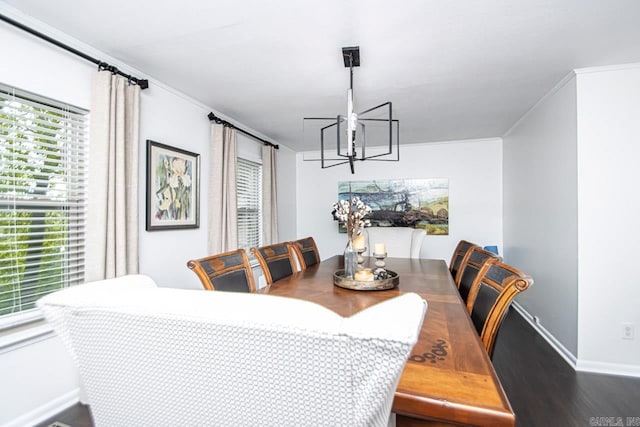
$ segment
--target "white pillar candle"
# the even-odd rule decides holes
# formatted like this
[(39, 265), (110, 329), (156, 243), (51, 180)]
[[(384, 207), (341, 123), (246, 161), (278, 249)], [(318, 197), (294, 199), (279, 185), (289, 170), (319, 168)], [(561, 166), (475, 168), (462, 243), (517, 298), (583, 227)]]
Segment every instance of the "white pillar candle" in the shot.
[(353, 241), (353, 245), (354, 249), (364, 249), (365, 247), (365, 238), (364, 234), (360, 234), (355, 237)]
[(354, 276), (354, 280), (359, 281), (373, 281), (374, 279), (372, 271), (369, 269), (362, 269), (364, 270), (357, 271)]
[(374, 254), (382, 254), (386, 253), (386, 247), (384, 243), (375, 243), (374, 248)]

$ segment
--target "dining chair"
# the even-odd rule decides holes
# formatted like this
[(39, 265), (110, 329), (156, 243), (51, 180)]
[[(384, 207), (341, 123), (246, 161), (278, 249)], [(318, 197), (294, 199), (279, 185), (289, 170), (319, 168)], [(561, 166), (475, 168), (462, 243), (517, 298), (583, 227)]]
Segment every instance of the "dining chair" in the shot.
[(93, 422), (98, 426), (357, 426), (388, 427), (396, 387), (411, 351), (419, 336), (428, 305), (420, 295), (408, 292), (363, 309), (356, 315), (344, 317), (321, 305), (301, 299), (231, 292), (204, 292), (156, 286), (150, 278), (122, 277), (75, 286), (50, 294), (38, 301), (38, 306), (73, 358), (85, 386)]
[(207, 290), (215, 290), (241, 292), (255, 292), (256, 288), (253, 272), (247, 255), (244, 249), (236, 250), (188, 261), (186, 266), (195, 272), (202, 283), (203, 287)]
[(466, 257), (465, 257), (457, 275), (459, 279), (456, 284), (458, 288), (460, 295), (465, 303), (467, 302), (469, 293), (482, 267), (488, 263), (494, 262), (500, 259), (496, 255), (477, 246), (473, 246)]
[(251, 251), (260, 264), (264, 274), (267, 285), (269, 285), (276, 281), (293, 274), (296, 270), (296, 267), (292, 245), (287, 242), (281, 242), (275, 244), (264, 246), (257, 248), (251, 248)]
[(518, 269), (499, 260), (484, 265), (470, 291), (467, 303), (467, 307), (470, 313), (472, 321), (479, 335), (488, 354), (492, 357), (495, 341), (500, 327), (515, 296), (527, 289), (533, 284), (533, 279)]
[(411, 258), (416, 259), (420, 257), (420, 252), (426, 233), (424, 229), (416, 229), (408, 227), (368, 227), (364, 229), (367, 236), (367, 242), (369, 253), (373, 254), (374, 245), (377, 243), (384, 243), (386, 247), (387, 257)]
[(321, 261), (319, 253), (317, 246), (313, 237), (306, 237), (292, 242), (292, 247), (297, 257), (298, 262), (300, 266), (301, 270), (305, 270), (306, 268), (319, 263)]
[(471, 248), (479, 246), (471, 242), (464, 240), (460, 240), (453, 253), (451, 261), (449, 265), (449, 269), (454, 280), (458, 285), (459, 281), (458, 274), (460, 268), (468, 258)]

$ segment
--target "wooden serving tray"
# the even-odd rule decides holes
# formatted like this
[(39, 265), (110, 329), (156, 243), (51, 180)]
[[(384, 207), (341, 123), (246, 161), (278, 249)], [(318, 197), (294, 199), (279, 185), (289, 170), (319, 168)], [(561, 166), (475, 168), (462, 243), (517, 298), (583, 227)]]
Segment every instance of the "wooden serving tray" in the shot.
[(364, 291), (387, 290), (392, 289), (399, 284), (399, 277), (397, 273), (390, 270), (386, 270), (389, 276), (388, 278), (379, 280), (367, 281), (359, 281), (345, 278), (344, 274), (344, 270), (338, 270), (333, 274), (334, 285), (347, 289)]

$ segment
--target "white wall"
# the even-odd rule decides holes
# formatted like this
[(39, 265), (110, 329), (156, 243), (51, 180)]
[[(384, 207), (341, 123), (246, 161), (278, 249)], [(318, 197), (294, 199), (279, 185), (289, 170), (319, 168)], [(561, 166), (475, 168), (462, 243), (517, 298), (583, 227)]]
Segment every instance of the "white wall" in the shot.
[[(633, 267), (636, 257), (635, 242), (640, 234), (637, 212), (640, 207), (640, 194), (637, 188), (640, 177), (637, 161), (640, 155), (640, 64), (577, 70), (565, 79), (516, 124), (504, 138), (504, 226), (505, 260), (520, 267), (535, 278), (534, 286), (519, 297), (519, 303), (530, 314), (540, 319), (541, 330), (579, 370), (640, 376), (640, 345), (637, 330), (640, 324), (640, 311), (636, 308), (640, 297), (639, 279)], [(636, 329), (635, 340), (622, 340), (623, 323), (632, 323)]]
[[(208, 221), (209, 212), (207, 204), (209, 163), (210, 125), (207, 115), (211, 110), (160, 86), (156, 82), (143, 92), (141, 107), (141, 128), (140, 132), (142, 141), (150, 139), (200, 154), (201, 170), (200, 225), (198, 229), (155, 231), (149, 232), (145, 231), (145, 194), (140, 194), (140, 272), (151, 276), (161, 286), (198, 289), (202, 286), (196, 275), (186, 267), (186, 261), (207, 255)], [(291, 240), (295, 235), (295, 182), (293, 178), (295, 169), (295, 156), (292, 150), (281, 145), (276, 154), (278, 189), (279, 198), (278, 203), (280, 240)], [(239, 132), (237, 133), (238, 155), (254, 161), (261, 162), (261, 144)], [(146, 155), (141, 151), (140, 168), (142, 174), (146, 173)], [(140, 189), (145, 190), (146, 184), (141, 180)]]
[[(139, 217), (140, 235), (140, 272), (151, 276), (161, 285), (175, 287), (201, 289), (198, 279), (186, 266), (187, 260), (206, 255), (208, 230), (207, 225), (208, 208), (207, 204), (210, 125), (207, 115), (212, 110), (151, 79), (149, 88), (141, 92)], [(11, 425), (21, 426), (37, 419), (58, 412), (77, 397), (78, 382), (72, 363), (57, 338), (51, 337), (31, 344), (0, 353), (0, 426)], [(88, 109), (90, 102), (90, 82), (96, 67), (92, 64), (10, 26), (3, 23), (0, 27), (0, 38), (3, 48), (3, 58), (0, 67), (0, 82)], [(146, 148), (147, 138), (201, 154), (200, 229), (145, 232)], [(280, 236), (295, 236), (295, 154), (282, 145), (276, 156), (282, 185), (279, 189), (282, 214), (280, 224)], [(0, 12), (19, 20), (62, 41), (139, 77), (145, 78), (144, 74), (131, 69), (100, 52), (0, 4)], [(244, 145), (253, 143), (259, 149), (260, 145), (247, 138), (239, 137)], [(241, 126), (255, 134), (260, 134), (235, 121)]]
[(304, 157), (317, 158), (313, 153), (299, 153), (297, 161), (297, 185), (298, 237), (313, 236), (323, 259), (343, 253), (346, 242), (346, 236), (337, 232), (337, 224), (331, 217), (331, 207), (338, 197), (338, 181), (413, 178), (449, 178), (450, 235), (446, 236), (427, 236), (422, 244), (421, 257), (445, 259), (448, 263), (458, 240), (467, 239), (482, 245), (495, 244), (502, 247), (502, 144), (500, 139), (404, 145), (400, 147), (400, 162), (377, 162), (373, 161), (357, 162), (355, 166), (355, 175), (351, 174), (347, 164), (322, 170), (318, 161), (303, 161)]
[(578, 282), (577, 273), (577, 229), (578, 215), (577, 208), (576, 113), (575, 78), (566, 80), (543, 99), (524, 117), (518, 122), (504, 138), (504, 257), (506, 262), (518, 267), (534, 278), (534, 285), (516, 299), (528, 313), (539, 318), (541, 325), (553, 335), (570, 353), (570, 358), (575, 358), (577, 351)]
[(0, 352), (0, 396), (0, 425), (6, 427), (21, 427), (32, 425), (35, 420), (45, 419), (77, 401), (79, 383), (78, 379), (77, 368), (59, 339), (51, 334), (38, 342)]
[[(579, 70), (577, 75), (578, 119), (579, 254), (579, 314), (578, 318), (579, 356), (578, 369), (625, 372), (640, 374), (640, 278), (637, 267), (640, 224), (637, 217), (640, 210), (640, 170), (638, 166), (640, 157), (640, 63), (629, 67)], [(623, 322), (635, 324), (635, 340), (621, 340)]]
[[(140, 272), (151, 276), (160, 286), (200, 289), (201, 285), (195, 274), (186, 267), (187, 260), (195, 258), (199, 258), (207, 254), (208, 212), (207, 199), (209, 162), (210, 124), (207, 115), (210, 110), (150, 81), (150, 87), (142, 92), (141, 99), (140, 132), (141, 144), (140, 161), (139, 228), (140, 232), (139, 245), (140, 256), (139, 261)], [(146, 189), (145, 175), (146, 171), (146, 142), (147, 138), (156, 141), (200, 154), (201, 173), (200, 180), (200, 228), (196, 229), (149, 231), (145, 231), (146, 199), (145, 193)]]

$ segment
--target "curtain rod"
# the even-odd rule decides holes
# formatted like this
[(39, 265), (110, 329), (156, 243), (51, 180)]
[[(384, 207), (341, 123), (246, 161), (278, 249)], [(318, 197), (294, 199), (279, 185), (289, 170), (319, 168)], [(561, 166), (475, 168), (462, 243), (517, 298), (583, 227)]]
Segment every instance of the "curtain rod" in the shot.
[(24, 31), (59, 47), (80, 57), (97, 65), (100, 70), (105, 70), (122, 76), (126, 78), (131, 82), (138, 85), (143, 90), (149, 87), (148, 79), (140, 79), (124, 73), (114, 66), (94, 58), (80, 51), (57, 40), (31, 28), (0, 13), (0, 19)]
[(261, 138), (256, 136), (249, 132), (239, 128), (227, 121), (218, 117), (211, 111), (208, 115), (209, 120), (222, 125), (233, 128), (261, 142), (265, 145), (274, 147), (275, 149), (279, 149), (279, 145), (272, 143)]

